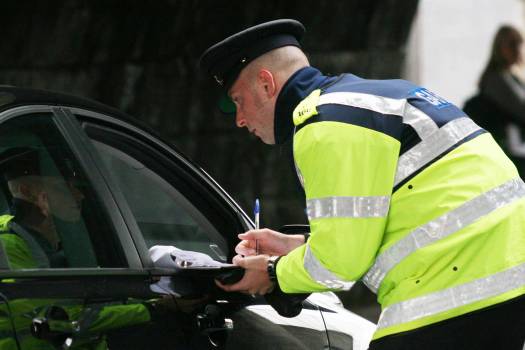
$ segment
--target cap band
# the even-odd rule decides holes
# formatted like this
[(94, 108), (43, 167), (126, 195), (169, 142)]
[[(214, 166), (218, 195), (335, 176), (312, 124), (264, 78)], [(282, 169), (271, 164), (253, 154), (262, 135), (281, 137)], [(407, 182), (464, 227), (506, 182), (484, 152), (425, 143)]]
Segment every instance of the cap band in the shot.
[(286, 34), (281, 34), (265, 38), (259, 41), (255, 44), (237, 53), (238, 59), (234, 61), (232, 66), (228, 67), (218, 67), (218, 72), (224, 72), (222, 76), (218, 73), (213, 76), (219, 84), (225, 87), (227, 92), (235, 82), (242, 70), (252, 61), (262, 55), (272, 50), (286, 46), (293, 46), (300, 47), (300, 44), (294, 36)]

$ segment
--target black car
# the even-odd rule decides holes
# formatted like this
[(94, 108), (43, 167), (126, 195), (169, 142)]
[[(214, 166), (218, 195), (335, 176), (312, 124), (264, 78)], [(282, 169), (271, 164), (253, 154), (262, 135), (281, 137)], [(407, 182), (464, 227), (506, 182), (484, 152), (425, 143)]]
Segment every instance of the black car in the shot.
[(237, 241), (236, 234), (253, 228), (253, 223), (238, 205), (200, 168), (138, 121), (116, 110), (93, 101), (57, 93), (11, 87), (0, 87), (0, 349), (128, 349), (352, 349), (366, 349), (375, 325), (344, 309), (335, 295), (330, 293), (313, 294), (302, 303), (302, 311), (295, 317), (283, 317), (274, 310), (263, 297), (223, 292), (213, 285), (213, 275), (179, 271), (154, 265), (149, 255), (150, 247), (161, 245), (204, 253), (221, 262), (231, 261)]

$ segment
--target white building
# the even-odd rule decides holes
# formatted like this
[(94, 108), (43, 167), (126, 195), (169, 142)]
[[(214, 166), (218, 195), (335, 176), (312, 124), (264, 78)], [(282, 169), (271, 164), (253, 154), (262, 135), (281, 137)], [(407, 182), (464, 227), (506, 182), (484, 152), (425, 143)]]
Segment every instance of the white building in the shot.
[(426, 87), (446, 99), (462, 107), (466, 99), (476, 93), (478, 80), (489, 58), (493, 37), (501, 24), (512, 24), (522, 31), (525, 27), (525, 1), (521, 0), (420, 0), (418, 12), (415, 18), (407, 47), (407, 57), (404, 77)]

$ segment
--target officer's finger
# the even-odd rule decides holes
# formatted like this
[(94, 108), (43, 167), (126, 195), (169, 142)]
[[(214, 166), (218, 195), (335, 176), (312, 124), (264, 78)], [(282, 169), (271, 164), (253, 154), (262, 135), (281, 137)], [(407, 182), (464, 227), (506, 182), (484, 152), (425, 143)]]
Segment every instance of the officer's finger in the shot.
[(255, 249), (255, 242), (251, 241), (240, 241), (235, 248), (236, 253), (243, 255), (254, 255), (256, 254)]
[(240, 255), (233, 256), (232, 263), (241, 267), (246, 267), (246, 259)]
[(248, 256), (244, 257), (237, 255), (232, 259), (233, 263), (244, 268), (245, 270), (249, 270), (251, 271), (255, 270), (260, 271), (264, 271), (266, 274), (267, 266), (267, 262), (268, 256), (264, 255)]
[(255, 242), (253, 241), (247, 240), (244, 240), (240, 241), (237, 245), (237, 246), (246, 247), (248, 248), (253, 247), (255, 246)]
[(240, 246), (242, 247), (237, 247), (235, 250), (236, 253), (245, 256), (252, 256), (256, 255), (256, 250), (252, 248), (248, 248), (244, 247)]
[(238, 234), (238, 238), (242, 240), (248, 240), (248, 241), (256, 239), (258, 235), (256, 230), (251, 230), (244, 233)]
[(215, 279), (215, 284), (220, 288), (228, 292), (236, 291), (240, 291), (242, 289), (238, 287), (238, 285), (240, 283), (232, 284), (233, 285), (222, 284), (220, 281), (216, 280)]
[(262, 239), (266, 236), (267, 236), (269, 230), (264, 228), (262, 229), (258, 229), (246, 231), (245, 233), (238, 234), (238, 238), (242, 240), (249, 240), (253, 241), (257, 239)]
[(238, 291), (243, 293), (247, 293), (247, 291), (249, 288), (248, 284), (249, 284), (248, 280), (245, 275), (239, 282), (232, 284), (224, 284), (217, 280), (215, 280), (215, 284), (222, 289), (228, 292)]

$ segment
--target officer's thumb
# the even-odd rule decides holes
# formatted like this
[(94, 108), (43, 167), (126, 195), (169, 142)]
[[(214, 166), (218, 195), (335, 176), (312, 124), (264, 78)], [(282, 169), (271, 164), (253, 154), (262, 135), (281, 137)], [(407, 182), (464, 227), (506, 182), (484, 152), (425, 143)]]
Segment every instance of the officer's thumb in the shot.
[(238, 266), (245, 267), (246, 263), (246, 259), (240, 255), (233, 256), (232, 263)]
[(257, 236), (254, 230), (253, 230), (243, 233), (239, 234), (238, 237), (239, 239), (244, 240), (252, 240), (256, 239), (256, 235)]

